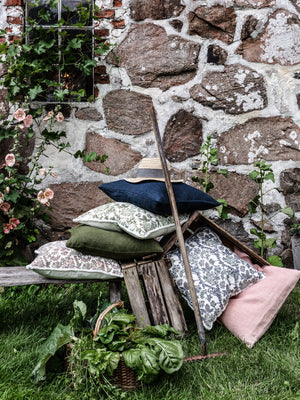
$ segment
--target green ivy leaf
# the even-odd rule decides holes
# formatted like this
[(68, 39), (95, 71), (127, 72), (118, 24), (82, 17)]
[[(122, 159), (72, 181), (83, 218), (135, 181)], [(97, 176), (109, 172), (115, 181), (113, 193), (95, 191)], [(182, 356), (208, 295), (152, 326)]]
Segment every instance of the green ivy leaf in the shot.
[(288, 207), (281, 208), (280, 211), (285, 214), (289, 216), (291, 218), (293, 218), (295, 216), (295, 212), (294, 211), (291, 207), (287, 206)]
[(282, 267), (284, 266), (282, 262), (282, 259), (278, 256), (275, 255), (268, 257), (267, 260), (271, 265), (275, 266)]
[(273, 172), (270, 172), (266, 174), (264, 178), (266, 180), (272, 180), (270, 181), (275, 182), (275, 180)]
[(222, 199), (217, 199), (218, 202), (221, 203), (220, 205), (215, 208), (217, 209), (219, 216), (223, 219), (227, 219), (228, 217), (228, 206), (226, 200)]
[(219, 169), (218, 168), (217, 173), (223, 175), (227, 178), (229, 174), (228, 170), (226, 169)]
[(35, 100), (38, 94), (42, 93), (43, 91), (40, 85), (38, 85), (34, 87), (29, 90), (29, 96), (31, 100)]

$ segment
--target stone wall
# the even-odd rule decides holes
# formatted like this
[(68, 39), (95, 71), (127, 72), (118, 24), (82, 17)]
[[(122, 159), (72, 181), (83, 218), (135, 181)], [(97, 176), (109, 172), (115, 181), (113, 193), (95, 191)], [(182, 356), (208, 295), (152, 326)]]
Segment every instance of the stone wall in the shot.
[[(230, 208), (229, 221), (217, 221), (226, 229), (252, 248), (253, 238), (248, 233), (259, 217), (248, 215), (247, 204), (257, 193), (257, 186), (248, 176), (256, 160), (262, 158), (271, 163), (275, 174), (275, 184), (281, 191), (271, 190), (266, 197), (267, 205), (266, 213), (269, 217), (280, 208), (290, 204), (300, 216), (300, 5), (299, 0), (164, 0), (97, 0), (101, 12), (95, 26), (97, 35), (108, 38), (116, 45), (111, 53), (95, 68), (95, 83), (96, 101), (91, 105), (82, 103), (67, 106), (69, 117), (65, 119), (64, 128), (74, 149), (85, 148), (107, 154), (109, 171), (107, 176), (104, 166), (96, 163), (86, 164), (50, 151), (45, 162), (54, 166), (58, 177), (52, 187), (55, 192), (52, 214), (53, 231), (48, 230), (48, 240), (63, 236), (72, 223), (72, 218), (94, 206), (110, 201), (97, 187), (99, 183), (134, 176), (141, 157), (158, 156), (149, 110), (153, 104), (156, 111), (166, 156), (172, 165), (174, 175), (193, 185), (191, 176), (199, 174), (197, 167), (201, 165), (200, 147), (208, 135), (212, 137), (220, 155), (220, 166), (230, 170), (228, 179), (216, 173), (211, 173), (215, 188), (210, 192), (215, 198), (226, 198)], [(1, 28), (5, 28), (9, 37), (18, 36), (22, 25), (22, 0), (0, 0)], [(278, 244), (275, 253), (283, 256), (287, 264), (292, 266), (287, 216), (278, 213), (267, 228)], [(217, 220), (217, 212), (206, 213)], [(273, 186), (269, 181), (266, 190)], [(2, 100), (1, 109), (6, 108)]]

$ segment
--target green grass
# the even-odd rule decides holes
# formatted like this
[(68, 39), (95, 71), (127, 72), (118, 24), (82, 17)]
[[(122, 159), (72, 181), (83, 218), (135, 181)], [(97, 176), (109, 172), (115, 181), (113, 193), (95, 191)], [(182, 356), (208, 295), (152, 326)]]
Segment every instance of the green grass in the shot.
[[(85, 302), (91, 315), (96, 311), (98, 297), (101, 290), (105, 298), (108, 294), (106, 284), (102, 283), (81, 284), (64, 287), (50, 286), (39, 288), (35, 286), (20, 288), (6, 288), (0, 294), (0, 400), (82, 400), (105, 399), (184, 400), (217, 399), (262, 400), (270, 399), (287, 400), (300, 400), (300, 288), (299, 284), (290, 295), (267, 332), (253, 348), (249, 349), (222, 326), (215, 324), (211, 331), (206, 332), (208, 353), (226, 352), (225, 356), (209, 359), (199, 362), (188, 362), (174, 375), (162, 375), (159, 381), (149, 386), (144, 385), (141, 389), (126, 393), (106, 385), (102, 386), (86, 376), (71, 376), (64, 371), (61, 364), (55, 364), (55, 372), (49, 371), (46, 381), (38, 384), (34, 383), (31, 377), (31, 372), (36, 364), (39, 348), (48, 337), (58, 322), (68, 323), (73, 313), (73, 301), (77, 299)], [(183, 304), (190, 334), (181, 341), (186, 355), (201, 354), (201, 348), (192, 311)], [(129, 307), (126, 291), (123, 290), (125, 305)]]

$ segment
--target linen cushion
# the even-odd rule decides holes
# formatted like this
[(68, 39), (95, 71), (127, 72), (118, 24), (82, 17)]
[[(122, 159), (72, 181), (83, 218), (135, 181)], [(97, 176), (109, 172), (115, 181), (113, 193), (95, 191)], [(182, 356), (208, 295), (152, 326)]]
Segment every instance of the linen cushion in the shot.
[[(124, 180), (119, 180), (117, 181), (103, 184), (98, 187), (111, 198), (117, 201), (124, 202), (128, 202), (154, 213), (161, 215), (171, 215), (172, 213), (167, 192), (165, 183), (156, 181), (148, 181), (137, 183), (130, 183)], [(207, 194), (202, 191), (184, 183), (173, 183), (172, 185), (179, 215), (180, 214), (185, 213), (190, 213), (196, 210), (206, 210), (220, 205), (220, 203)]]
[(88, 255), (84, 255), (76, 250), (66, 247), (66, 241), (54, 241), (41, 246), (40, 248), (36, 250), (37, 256), (26, 268), (33, 270), (41, 275), (54, 279), (110, 279), (124, 277), (120, 265), (116, 260)]
[[(264, 278), (264, 273), (257, 271), (250, 264), (242, 260), (233, 252), (228, 248), (223, 245), (217, 234), (208, 227), (205, 227), (200, 229), (186, 240), (186, 248), (194, 283), (202, 319), (204, 327), (209, 330), (211, 329), (215, 320), (220, 316), (227, 306), (230, 297), (239, 293), (254, 283)], [(182, 295), (187, 301), (190, 307), (193, 308), (184, 266), (179, 248), (166, 254), (171, 259), (172, 265), (170, 272), (178, 288)]]
[(133, 237), (124, 232), (115, 232), (85, 225), (78, 225), (70, 230), (71, 236), (65, 245), (68, 247), (73, 248), (83, 253), (97, 256), (119, 260), (139, 259), (144, 256), (156, 253), (162, 253), (163, 249), (155, 239), (149, 239), (141, 240)]
[[(175, 231), (175, 223), (172, 216), (162, 216), (151, 212), (127, 202), (115, 202), (113, 203), (108, 203), (92, 209), (81, 215), (73, 220), (75, 222), (108, 230), (120, 232), (124, 231), (134, 237), (141, 239), (155, 238), (169, 233)], [(180, 222), (183, 223), (188, 220), (189, 214), (181, 214), (179, 217)]]
[[(262, 270), (265, 275), (265, 279), (254, 284), (235, 297), (230, 299), (226, 309), (219, 320), (237, 337), (246, 344), (247, 347), (252, 348), (257, 341), (261, 338), (268, 329), (274, 320), (278, 312), (290, 293), (292, 291), (300, 277), (300, 271), (297, 270), (265, 265), (262, 269), (259, 266), (253, 265), (258, 269)], [(234, 251), (243, 259), (250, 262), (249, 256), (238, 250)]]

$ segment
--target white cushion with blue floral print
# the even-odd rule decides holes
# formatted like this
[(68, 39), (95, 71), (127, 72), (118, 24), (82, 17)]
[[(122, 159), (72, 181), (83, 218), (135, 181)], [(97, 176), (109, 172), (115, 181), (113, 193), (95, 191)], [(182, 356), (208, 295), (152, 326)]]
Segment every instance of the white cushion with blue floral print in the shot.
[[(212, 328), (214, 322), (222, 313), (226, 308), (230, 297), (237, 295), (245, 289), (255, 283), (264, 278), (264, 274), (254, 269), (254, 267), (245, 261), (241, 260), (238, 256), (223, 244), (217, 234), (208, 227), (201, 228), (191, 236), (185, 241), (189, 262), (192, 273), (201, 315), (204, 327), (209, 330)], [(170, 272), (178, 288), (182, 295), (187, 301), (190, 307), (193, 308), (187, 280), (181, 254), (179, 248), (166, 254), (171, 259), (172, 265)]]

